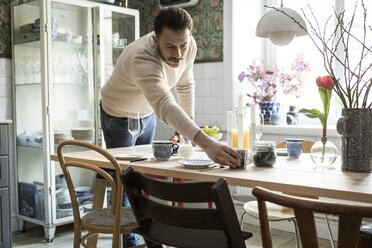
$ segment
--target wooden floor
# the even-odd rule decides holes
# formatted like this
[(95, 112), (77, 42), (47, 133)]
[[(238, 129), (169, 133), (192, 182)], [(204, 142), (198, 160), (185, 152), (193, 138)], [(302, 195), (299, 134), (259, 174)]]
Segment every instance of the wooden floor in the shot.
[[(28, 230), (24, 233), (18, 232), (13, 233), (13, 247), (28, 248), (53, 247), (54, 248), (65, 248), (72, 247), (73, 241), (73, 224), (66, 225), (57, 227), (55, 237), (52, 243), (45, 243), (43, 227), (36, 227)], [(272, 235), (273, 243), (274, 247), (281, 248), (291, 248), (295, 247), (294, 235), (295, 234), (281, 231), (273, 230)], [(243, 229), (253, 233), (253, 237), (252, 237), (246, 241), (247, 247), (252, 248), (258, 248), (262, 247), (260, 234), (258, 226), (249, 225), (245, 225)], [(111, 247), (111, 235), (100, 235), (98, 247)], [(329, 240), (319, 239), (319, 247), (324, 248), (331, 247)]]

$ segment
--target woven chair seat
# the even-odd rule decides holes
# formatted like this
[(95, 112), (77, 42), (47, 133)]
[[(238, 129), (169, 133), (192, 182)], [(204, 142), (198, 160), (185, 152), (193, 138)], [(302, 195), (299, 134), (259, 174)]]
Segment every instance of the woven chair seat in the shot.
[[(93, 225), (101, 226), (110, 227), (114, 226), (114, 217), (111, 213), (109, 208), (103, 208), (105, 209), (100, 209), (94, 210), (88, 213), (82, 217), (82, 219), (85, 223)], [(120, 226), (136, 226), (137, 222), (135, 218), (132, 210), (131, 207), (122, 207), (120, 213)]]
[(372, 239), (372, 224), (367, 225), (361, 226), (360, 231), (360, 235), (367, 238)]

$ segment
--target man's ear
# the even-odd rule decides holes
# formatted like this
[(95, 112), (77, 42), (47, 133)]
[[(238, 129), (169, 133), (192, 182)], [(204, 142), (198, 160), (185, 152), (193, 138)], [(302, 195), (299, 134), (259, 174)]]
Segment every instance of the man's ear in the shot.
[(158, 41), (158, 37), (157, 39), (156, 35), (154, 35), (152, 36), (154, 43), (155, 47), (159, 48), (157, 47), (159, 47)]

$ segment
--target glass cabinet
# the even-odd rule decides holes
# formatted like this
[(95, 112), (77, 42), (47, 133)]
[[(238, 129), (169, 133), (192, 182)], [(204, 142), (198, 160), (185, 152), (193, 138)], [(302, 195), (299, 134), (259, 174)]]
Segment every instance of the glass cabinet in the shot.
[[(18, 187), (18, 216), (20, 220), (32, 222), (44, 226), (46, 240), (52, 242), (56, 226), (72, 222), (72, 211), (67, 188), (59, 164), (50, 161), (50, 155), (55, 153), (59, 143), (67, 139), (77, 139), (101, 145), (101, 133), (99, 127), (99, 101), (100, 89), (110, 75), (120, 54), (127, 45), (139, 37), (139, 14), (137, 10), (82, 0), (39, 0), (27, 1), (18, 0), (12, 2), (12, 22), (14, 106), (16, 139), (16, 156)], [(95, 174), (88, 175), (77, 170), (70, 173), (79, 187), (76, 191), (80, 194), (79, 201), (82, 214), (90, 210)]]

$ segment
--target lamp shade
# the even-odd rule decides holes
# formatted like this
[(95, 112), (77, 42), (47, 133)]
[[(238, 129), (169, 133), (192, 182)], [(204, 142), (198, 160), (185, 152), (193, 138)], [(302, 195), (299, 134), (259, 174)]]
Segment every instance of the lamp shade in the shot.
[[(256, 30), (256, 36), (264, 38), (270, 38), (271, 42), (277, 45), (281, 46), (289, 44), (293, 39), (294, 37), (303, 36), (308, 33), (300, 27), (293, 19), (294, 19), (304, 28), (307, 29), (305, 22), (298, 12), (288, 8), (278, 8), (268, 12), (263, 15), (258, 23)], [(286, 14), (282, 13), (281, 11), (285, 12)]]

